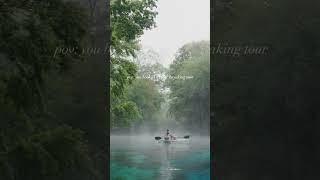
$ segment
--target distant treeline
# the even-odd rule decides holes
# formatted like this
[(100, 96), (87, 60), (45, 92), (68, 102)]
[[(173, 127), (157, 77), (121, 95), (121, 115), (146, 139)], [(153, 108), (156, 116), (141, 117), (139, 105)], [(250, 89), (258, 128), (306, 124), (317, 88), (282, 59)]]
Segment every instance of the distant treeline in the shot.
[[(209, 101), (210, 55), (210, 48), (208, 40), (200, 42), (192, 43), (184, 45), (176, 54), (176, 58), (168, 69), (158, 63), (151, 63), (143, 64), (133, 63), (136, 67), (137, 72), (133, 74), (134, 79), (124, 87), (123, 95), (116, 98), (111, 99), (112, 103), (118, 102), (118, 105), (111, 106), (112, 118), (112, 128), (113, 132), (124, 133), (150, 133), (161, 129), (160, 128), (184, 129), (197, 134), (209, 135)], [(151, 56), (141, 53), (136, 58), (149, 57)], [(151, 62), (154, 62), (154, 59), (147, 59)], [(165, 78), (155, 78), (157, 77), (167, 77)]]
[[(156, 1), (126, 1), (124, 4), (117, 1), (111, 1), (111, 18), (112, 28), (111, 51), (111, 80), (110, 84), (111, 92), (111, 128), (112, 132), (124, 132), (129, 133), (133, 131), (138, 132), (154, 132), (161, 127), (180, 127), (198, 134), (209, 134), (209, 73), (210, 49), (209, 42), (199, 42), (187, 44), (180, 48), (172, 65), (168, 68), (163, 67), (161, 63), (152, 63), (157, 61), (159, 57), (156, 52), (152, 51), (145, 53), (140, 50), (138, 40), (143, 34), (144, 30), (152, 29), (155, 25), (154, 19), (158, 13), (155, 11)], [(170, 77), (168, 78), (156, 78), (158, 77)], [(131, 15), (129, 19), (127, 14)]]

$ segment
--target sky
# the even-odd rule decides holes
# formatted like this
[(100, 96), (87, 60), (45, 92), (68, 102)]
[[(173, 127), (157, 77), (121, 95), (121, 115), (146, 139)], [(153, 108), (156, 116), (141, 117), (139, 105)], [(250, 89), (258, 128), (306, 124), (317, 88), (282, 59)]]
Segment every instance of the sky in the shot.
[(155, 20), (157, 25), (157, 27), (151, 30), (145, 31), (145, 33), (141, 36), (140, 41), (143, 51), (148, 51), (146, 50), (151, 49), (159, 53), (161, 59), (161, 63), (167, 66), (171, 63), (177, 50), (185, 44), (191, 42), (205, 40), (210, 40), (210, 0), (158, 0), (157, 6), (157, 10), (158, 14)]

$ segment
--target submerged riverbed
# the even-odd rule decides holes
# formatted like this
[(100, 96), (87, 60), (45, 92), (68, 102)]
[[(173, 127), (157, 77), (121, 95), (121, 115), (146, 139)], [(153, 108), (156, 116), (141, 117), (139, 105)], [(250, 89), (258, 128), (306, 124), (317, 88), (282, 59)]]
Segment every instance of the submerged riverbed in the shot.
[(209, 138), (191, 137), (190, 141), (186, 143), (172, 144), (162, 144), (155, 141), (153, 136), (111, 136), (111, 152), (110, 156), (111, 160), (110, 165), (110, 174), (112, 180), (210, 180), (210, 142)]

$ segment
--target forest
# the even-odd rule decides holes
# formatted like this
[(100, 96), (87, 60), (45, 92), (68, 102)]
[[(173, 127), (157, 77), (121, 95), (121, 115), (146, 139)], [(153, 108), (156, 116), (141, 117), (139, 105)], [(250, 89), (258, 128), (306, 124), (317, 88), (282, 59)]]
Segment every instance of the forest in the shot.
[[(7, 180), (41, 180), (64, 179), (72, 180), (91, 179), (107, 179), (108, 144), (107, 137), (106, 108), (107, 101), (106, 86), (107, 78), (108, 56), (104, 54), (85, 54), (81, 52), (82, 48), (105, 48), (108, 41), (106, 33), (111, 30), (105, 26), (108, 18), (104, 1), (91, 0), (87, 1), (83, 0), (72, 1), (56, 0), (36, 1), (6, 0), (0, 2), (0, 179)], [(61, 53), (54, 55), (57, 48), (75, 48), (75, 53)]]
[[(0, 0), (0, 179), (11, 180), (42, 180), (65, 179), (70, 180), (107, 179), (108, 145), (109, 129), (113, 132), (153, 132), (167, 126), (181, 127), (193, 133), (199, 132), (206, 136), (210, 131), (214, 154), (212, 167), (214, 168), (213, 178), (226, 180), (271, 179), (276, 180), (315, 179), (319, 176), (319, 127), (320, 85), (318, 81), (319, 74), (320, 16), (319, 12), (320, 2), (316, 0), (305, 1), (273, 0), (258, 1), (254, 0), (217, 0), (212, 3), (211, 11), (212, 37), (211, 41), (192, 42), (184, 45), (178, 51), (172, 64), (168, 67), (153, 62), (157, 57), (156, 53), (139, 51), (139, 38), (145, 30), (150, 30), (156, 26), (154, 19), (157, 15), (155, 0), (132, 1), (126, 0), (113, 0), (107, 3), (101, 0), (25, 0)], [(236, 47), (268, 47), (268, 53), (236, 56), (225, 54), (216, 54), (209, 56), (210, 48), (217, 47), (220, 43)], [(108, 50), (110, 44), (110, 54), (81, 54), (81, 48), (94, 47)], [(75, 52), (55, 54), (56, 50), (63, 47), (74, 48)], [(169, 77), (188, 76), (192, 79), (160, 78), (164, 76)], [(209, 95), (211, 103), (209, 111)]]
[[(191, 0), (172, 0), (168, 1), (160, 0), (124, 0), (120, 1), (111, 1), (111, 38), (110, 55), (111, 59), (110, 78), (110, 179), (119, 180), (150, 180), (154, 179), (169, 180), (189, 180), (210, 179), (210, 104), (210, 51), (209, 30), (210, 0), (195, 1)], [(196, 8), (196, 17), (188, 13)]]
[[(132, 81), (125, 86), (122, 94), (116, 98), (112, 97), (111, 102), (111, 125), (113, 132), (119, 131), (125, 133), (150, 133), (156, 131), (161, 131), (160, 127), (164, 128), (168, 127), (185, 129), (195, 133), (200, 132), (207, 135), (209, 134), (209, 89), (210, 67), (209, 63), (210, 47), (208, 41), (204, 41), (187, 44), (180, 48), (175, 59), (168, 69), (161, 64), (157, 63), (138, 63), (134, 61), (130, 62), (136, 71), (132, 76)], [(154, 57), (147, 54), (141, 53), (137, 55), (137, 59), (145, 57)], [(149, 59), (151, 62), (155, 59)]]
[[(109, 3), (96, 0), (83, 0), (65, 1), (61, 0), (31, 1), (7, 0), (0, 3), (0, 121), (0, 179), (12, 180), (91, 179), (107, 179), (108, 144), (109, 128), (117, 130), (119, 128), (127, 131), (129, 127), (139, 129), (144, 125), (150, 127), (150, 131), (171, 118), (179, 125), (194, 131), (204, 126), (208, 129), (203, 132), (208, 133), (209, 57), (209, 42), (194, 42), (181, 47), (172, 65), (166, 68), (156, 63), (149, 63), (158, 55), (149, 52), (145, 54), (139, 50), (138, 40), (145, 30), (155, 27), (154, 17), (158, 14), (155, 10), (156, 0), (136, 1), (113, 0)], [(198, 80), (190, 90), (191, 81), (175, 79), (165, 80), (154, 80), (142, 78), (148, 75), (192, 76)], [(102, 49), (104, 53), (83, 52), (84, 49)], [(200, 110), (193, 113), (195, 102)], [(110, 59), (108, 52), (110, 47)], [(140, 63), (144, 59), (146, 63)], [(172, 92), (168, 93), (169, 87)]]
[[(184, 129), (195, 134), (209, 135), (209, 104), (210, 52), (210, 45), (209, 41), (192, 42), (186, 44), (178, 50), (172, 64), (168, 67), (164, 67), (158, 60), (160, 55), (152, 50), (146, 52), (142, 51), (139, 43), (139, 39), (145, 30), (149, 30), (155, 27), (156, 25), (154, 20), (157, 14), (155, 9), (157, 1), (128, 1), (123, 4), (111, 1), (111, 21), (112, 25), (111, 54), (111, 80), (110, 84), (111, 98), (111, 133), (149, 133), (157, 131), (164, 131), (160, 128), (177, 128)], [(122, 14), (131, 16), (121, 16)]]

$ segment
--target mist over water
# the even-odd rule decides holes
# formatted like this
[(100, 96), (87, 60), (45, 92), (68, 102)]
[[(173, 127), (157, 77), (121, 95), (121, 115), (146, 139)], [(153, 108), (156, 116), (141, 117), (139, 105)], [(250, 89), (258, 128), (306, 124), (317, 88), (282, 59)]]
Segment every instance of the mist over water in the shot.
[[(209, 94), (210, 72), (209, 68), (210, 64), (210, 13), (209, 0), (194, 1), (190, 0), (158, 1), (155, 11), (158, 13), (154, 20), (156, 27), (152, 29), (146, 28), (140, 38), (139, 45), (141, 49), (133, 60), (138, 70), (132, 83), (126, 84), (123, 96), (113, 97), (112, 119), (110, 145), (111, 180), (210, 180), (210, 140), (209, 135), (210, 127)], [(177, 142), (167, 143), (155, 140), (155, 137), (164, 137), (168, 128), (170, 135), (177, 137)], [(124, 79), (119, 72), (119, 79)], [(193, 77), (187, 79), (178, 77)], [(191, 136), (188, 140), (185, 136)], [(196, 12), (191, 15), (190, 12)]]
[[(191, 136), (190, 140), (186, 142), (180, 143), (165, 144), (155, 140), (153, 135), (148, 135), (129, 136), (125, 135), (117, 136), (113, 135), (110, 139), (111, 147), (111, 179), (118, 180), (148, 180), (152, 179), (159, 180), (181, 180), (179, 179), (193, 180), (204, 179), (202, 180), (210, 179), (210, 138), (208, 137)], [(183, 134), (176, 134), (179, 136), (183, 136)], [(159, 137), (164, 135), (158, 134)]]

